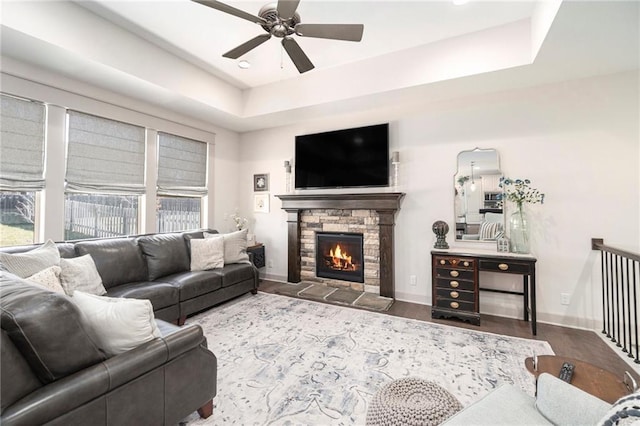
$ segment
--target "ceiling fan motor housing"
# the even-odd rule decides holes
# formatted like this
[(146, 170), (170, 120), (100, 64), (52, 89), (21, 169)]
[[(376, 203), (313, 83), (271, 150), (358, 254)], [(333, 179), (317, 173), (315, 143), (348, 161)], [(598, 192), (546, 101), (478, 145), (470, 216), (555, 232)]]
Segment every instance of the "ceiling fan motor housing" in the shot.
[(283, 19), (279, 17), (277, 10), (277, 3), (271, 3), (262, 7), (257, 15), (268, 22), (261, 25), (264, 30), (273, 36), (281, 38), (291, 35), (295, 33), (294, 28), (301, 21), (298, 13), (296, 12), (292, 18), (288, 19)]

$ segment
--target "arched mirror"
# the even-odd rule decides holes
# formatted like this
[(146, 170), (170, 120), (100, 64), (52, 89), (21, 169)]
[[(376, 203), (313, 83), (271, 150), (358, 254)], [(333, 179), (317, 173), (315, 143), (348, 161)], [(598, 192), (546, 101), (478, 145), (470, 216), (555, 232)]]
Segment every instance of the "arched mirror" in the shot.
[(504, 218), (501, 197), (502, 192), (499, 186), (501, 175), (498, 152), (494, 149), (477, 149), (460, 152), (457, 158), (457, 171), (454, 176), (456, 240), (475, 241), (495, 241), (504, 234)]

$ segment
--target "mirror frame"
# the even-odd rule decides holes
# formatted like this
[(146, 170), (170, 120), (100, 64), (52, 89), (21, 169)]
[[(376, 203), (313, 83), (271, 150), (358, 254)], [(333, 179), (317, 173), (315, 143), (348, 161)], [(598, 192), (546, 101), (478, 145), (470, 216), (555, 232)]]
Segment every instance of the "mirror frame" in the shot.
[[(486, 213), (502, 214), (502, 230), (505, 229), (504, 209), (497, 194), (502, 193), (498, 186), (500, 178), (504, 176), (500, 167), (500, 159), (499, 152), (492, 148), (483, 149), (476, 147), (475, 149), (462, 151), (457, 156), (457, 168), (453, 177), (454, 183), (454, 211), (455, 241), (495, 243), (495, 239), (479, 240), (480, 228)], [(480, 161), (483, 157), (493, 153), (495, 154), (495, 167), (484, 168), (495, 173), (482, 173), (482, 167), (478, 172), (477, 177), (481, 183), (481, 187), (478, 193), (480, 198), (474, 201), (478, 206), (478, 221), (468, 222), (468, 214), (467, 207), (469, 200), (466, 196), (468, 190), (474, 191), (471, 186), (475, 182), (475, 178), (471, 179), (473, 172), (471, 168), (474, 154), (480, 154)], [(492, 176), (490, 190), (486, 191), (482, 188), (484, 181), (487, 181), (486, 176)], [(470, 174), (465, 174), (464, 165), (469, 161)], [(463, 235), (469, 235), (469, 239), (463, 238)], [(467, 160), (462, 157), (472, 157)], [(462, 210), (461, 203), (465, 203)], [(494, 163), (489, 163), (492, 167)], [(485, 175), (485, 180), (481, 180)], [(477, 240), (473, 238), (477, 235)]]

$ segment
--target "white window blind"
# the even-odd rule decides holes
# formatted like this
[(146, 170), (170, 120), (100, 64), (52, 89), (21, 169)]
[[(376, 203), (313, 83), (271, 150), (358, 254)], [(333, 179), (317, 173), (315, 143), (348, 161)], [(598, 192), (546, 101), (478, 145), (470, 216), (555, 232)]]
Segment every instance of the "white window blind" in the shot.
[(206, 182), (207, 160), (207, 143), (159, 132), (158, 137), (158, 195), (182, 195), (201, 196), (207, 194)]
[(74, 111), (68, 111), (68, 147), (66, 176), (67, 190), (74, 192), (91, 192), (125, 194), (141, 194), (145, 193), (144, 180), (145, 150), (145, 128), (121, 122), (90, 115)]
[(42, 103), (16, 98), (2, 94), (1, 98), (0, 131), (0, 190), (21, 191), (36, 191), (44, 188), (44, 157), (45, 125), (45, 107)]

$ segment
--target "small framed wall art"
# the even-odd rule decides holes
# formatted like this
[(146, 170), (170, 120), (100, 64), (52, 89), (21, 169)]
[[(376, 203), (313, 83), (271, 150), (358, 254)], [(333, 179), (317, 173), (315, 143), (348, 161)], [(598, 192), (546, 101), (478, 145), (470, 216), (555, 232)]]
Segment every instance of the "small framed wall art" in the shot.
[(269, 174), (254, 174), (253, 179), (254, 188), (254, 192), (258, 192), (267, 191), (269, 190)]
[(254, 195), (254, 212), (267, 213), (269, 213), (269, 195), (270, 194), (267, 193), (263, 194), (258, 194)]

